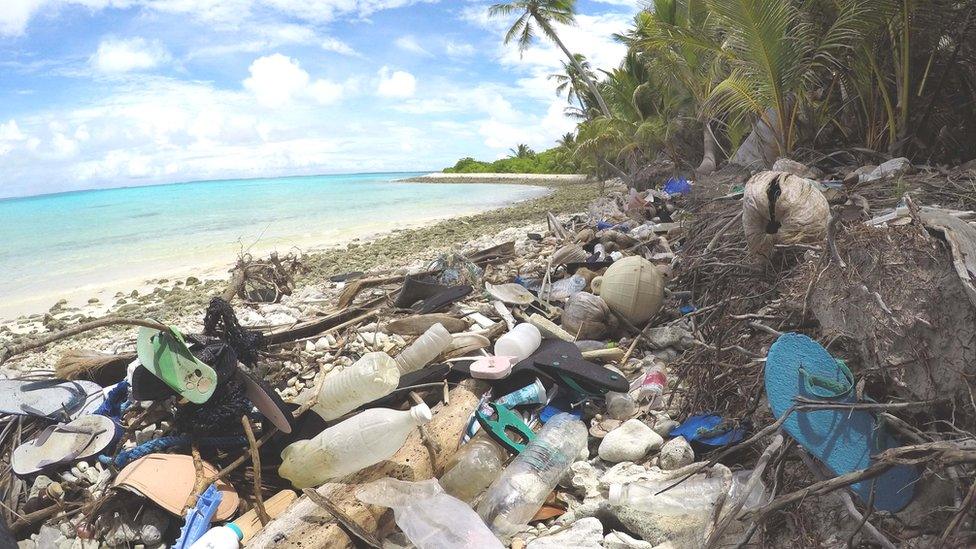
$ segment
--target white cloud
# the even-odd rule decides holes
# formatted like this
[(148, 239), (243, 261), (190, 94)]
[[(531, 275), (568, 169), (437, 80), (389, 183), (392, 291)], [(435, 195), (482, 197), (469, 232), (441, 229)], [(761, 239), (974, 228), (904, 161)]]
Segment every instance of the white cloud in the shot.
[(2, 9), (0, 9), (0, 36), (14, 36), (22, 34), (26, 28), (28, 22), (47, 0), (5, 0)]
[(275, 52), (275, 54), (258, 58), (249, 67), (250, 76), (243, 81), (244, 88), (252, 92), (259, 103), (272, 108), (277, 108), (287, 105), (297, 98), (307, 97), (313, 99), (320, 104), (330, 104), (336, 102), (342, 95), (342, 86), (324, 79), (311, 81), (309, 74), (301, 68), (297, 60)]
[(330, 51), (344, 55), (353, 56), (360, 56), (353, 48), (343, 41), (333, 37), (326, 37), (321, 44), (322, 50)]
[(3, 156), (12, 151), (18, 143), (23, 141), (27, 138), (21, 131), (15, 119), (12, 119), (5, 123), (0, 123), (0, 156)]
[(157, 41), (149, 41), (140, 37), (121, 39), (110, 37), (102, 40), (97, 50), (90, 58), (90, 64), (95, 70), (104, 74), (115, 74), (152, 69), (168, 61), (171, 57), (161, 43)]
[(464, 57), (473, 55), (476, 50), (471, 44), (465, 43), (457, 43), (449, 40), (445, 45), (445, 51), (449, 56), (456, 57)]
[(412, 53), (424, 56), (431, 56), (432, 54), (421, 45), (413, 35), (406, 35), (399, 38), (395, 41), (395, 45), (402, 50)]
[(416, 88), (416, 79), (411, 73), (404, 71), (391, 71), (388, 67), (384, 66), (379, 70), (379, 83), (376, 90), (377, 94), (384, 97), (397, 98), (407, 98), (414, 95)]

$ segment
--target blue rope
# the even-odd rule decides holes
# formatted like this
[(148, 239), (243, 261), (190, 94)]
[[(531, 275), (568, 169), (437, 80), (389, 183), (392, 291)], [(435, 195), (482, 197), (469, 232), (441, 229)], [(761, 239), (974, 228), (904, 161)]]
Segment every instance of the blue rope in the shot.
[[(122, 451), (113, 459), (109, 456), (99, 456), (99, 461), (106, 465), (113, 464), (120, 469), (130, 462), (150, 454), (157, 453), (173, 448), (190, 447), (192, 439), (189, 435), (180, 435), (178, 436), (168, 436), (148, 441), (129, 450)], [(230, 447), (245, 446), (248, 440), (243, 436), (232, 436), (224, 437), (204, 438), (196, 441), (201, 448)]]

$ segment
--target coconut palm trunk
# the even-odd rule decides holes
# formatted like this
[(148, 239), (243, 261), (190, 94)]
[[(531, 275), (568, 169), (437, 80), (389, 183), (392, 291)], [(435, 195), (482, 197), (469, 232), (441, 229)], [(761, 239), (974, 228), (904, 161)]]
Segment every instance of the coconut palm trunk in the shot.
[(703, 158), (700, 164), (695, 171), (699, 174), (709, 174), (715, 171), (717, 164), (716, 156), (717, 154), (717, 144), (710, 128), (710, 120), (705, 120), (703, 127)]
[(535, 20), (544, 31), (546, 35), (550, 37), (564, 53), (577, 71), (596, 100), (600, 109), (605, 116), (609, 118), (612, 116), (605, 101), (596, 85), (579, 63), (575, 56), (571, 53), (545, 19), (540, 17), (534, 10), (530, 12)]

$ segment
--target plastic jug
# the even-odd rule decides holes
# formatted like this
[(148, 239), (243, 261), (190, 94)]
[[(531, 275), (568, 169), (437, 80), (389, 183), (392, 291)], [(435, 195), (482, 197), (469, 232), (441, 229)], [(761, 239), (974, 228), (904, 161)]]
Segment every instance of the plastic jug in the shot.
[(516, 357), (515, 363), (527, 358), (541, 346), (542, 336), (538, 328), (528, 323), (520, 323), (513, 329), (500, 337), (496, 342), (494, 348), (494, 354), (497, 356), (503, 356)]
[(480, 433), (459, 449), (445, 467), (445, 471), (438, 481), (447, 493), (469, 504), (490, 485), (499, 475), (504, 468), (504, 464), (508, 457), (507, 452), (484, 433)]
[(502, 545), (488, 529), (478, 515), (465, 503), (445, 493), (437, 481), (432, 479), (416, 482), (405, 481), (387, 477), (368, 483), (358, 490), (357, 498), (364, 503), (392, 508), (396, 523), (414, 546), (420, 549), (447, 549), (454, 548), (503, 549)]
[(209, 530), (195, 542), (191, 545), (189, 549), (238, 549), (243, 538), (243, 532), (232, 523), (227, 525), (214, 527)]
[(552, 417), (537, 435), (491, 485), (478, 507), (478, 512), (495, 534), (507, 540), (530, 520), (541, 507), (558, 482), (586, 446), (588, 434), (586, 426), (572, 415), (561, 413)]
[(423, 425), (432, 419), (431, 409), (425, 404), (419, 404), (407, 411), (400, 411), (384, 408), (369, 409), (325, 430), (310, 440), (296, 441), (281, 451), (282, 462), (278, 473), (298, 488), (314, 487), (333, 479), (342, 477), (389, 458), (401, 448), (409, 434), (419, 425)]
[(395, 358), (399, 367), (400, 373), (404, 374), (418, 370), (424, 367), (445, 350), (452, 342), (452, 337), (449, 331), (440, 323), (435, 323), (430, 328)]
[(360, 406), (387, 395), (398, 387), (400, 372), (396, 361), (384, 352), (372, 352), (364, 355), (353, 365), (338, 372), (332, 373), (325, 378), (316, 403), (312, 409), (328, 422), (335, 419)]

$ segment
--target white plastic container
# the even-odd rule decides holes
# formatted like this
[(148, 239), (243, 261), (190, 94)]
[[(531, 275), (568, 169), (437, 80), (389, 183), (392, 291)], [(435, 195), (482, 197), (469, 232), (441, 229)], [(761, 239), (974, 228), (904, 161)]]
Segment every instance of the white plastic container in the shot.
[(562, 413), (551, 418), (537, 435), (490, 486), (477, 508), (478, 513), (493, 532), (503, 540), (507, 540), (529, 522), (543, 504), (558, 482), (587, 445), (588, 431), (583, 422), (568, 414)]
[(436, 323), (397, 356), (395, 360), (399, 367), (400, 373), (404, 374), (418, 370), (424, 367), (451, 345), (453, 339), (449, 331), (441, 323)]
[(195, 542), (191, 545), (189, 549), (238, 549), (243, 538), (243, 533), (232, 523), (227, 525), (214, 527), (209, 530)]
[(516, 362), (523, 360), (527, 358), (538, 349), (541, 344), (542, 338), (541, 332), (534, 325), (527, 323), (520, 323), (513, 329), (500, 337), (496, 342), (494, 348), (494, 352), (495, 356), (503, 356), (516, 357)]
[(396, 361), (384, 352), (372, 352), (364, 355), (353, 365), (338, 372), (332, 373), (325, 378), (315, 404), (312, 409), (328, 422), (335, 419), (360, 406), (387, 395), (399, 385), (400, 372)]
[(294, 486), (301, 489), (320, 485), (330, 480), (337, 479), (389, 458), (401, 448), (409, 434), (419, 425), (423, 425), (432, 419), (432, 412), (426, 404), (419, 404), (407, 411), (400, 411), (384, 408), (369, 409), (325, 430), (310, 440), (298, 441), (286, 447), (281, 453), (282, 461), (278, 474), (292, 482)]

